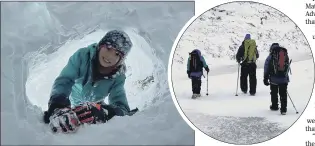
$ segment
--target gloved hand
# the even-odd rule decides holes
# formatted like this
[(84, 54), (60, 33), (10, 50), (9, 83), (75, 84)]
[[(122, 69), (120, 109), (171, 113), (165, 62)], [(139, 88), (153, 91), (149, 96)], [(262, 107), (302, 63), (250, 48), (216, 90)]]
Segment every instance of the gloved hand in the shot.
[(190, 71), (187, 71), (188, 78), (190, 78)]
[(207, 66), (205, 69), (207, 71), (207, 75), (209, 72), (209, 68)]
[(269, 86), (270, 84), (267, 77), (266, 78), (265, 76), (263, 81), (266, 86)]
[(97, 103), (89, 102), (85, 103), (84, 103), (74, 108), (73, 109), (73, 110), (76, 114), (78, 118), (81, 123), (93, 124), (100, 123), (105, 123), (112, 118), (115, 114), (115, 113), (114, 109), (113, 109), (108, 106)]
[(242, 59), (243, 58), (236, 58), (236, 61), (240, 64)]
[(80, 124), (80, 122), (75, 112), (72, 111), (71, 108), (57, 108), (57, 110), (56, 108), (51, 116), (50, 115), (49, 122), (50, 120), (49, 125), (50, 127), (53, 132), (60, 132), (60, 131), (64, 133), (75, 132), (79, 126)]
[(52, 96), (50, 99), (48, 106), (48, 110), (44, 112), (44, 116), (43, 119), (46, 124), (50, 123), (50, 118), (54, 112), (56, 110), (54, 109), (59, 109), (66, 108), (66, 107), (70, 108), (71, 104), (70, 106), (70, 101), (66, 96), (62, 95), (58, 95), (56, 96)]

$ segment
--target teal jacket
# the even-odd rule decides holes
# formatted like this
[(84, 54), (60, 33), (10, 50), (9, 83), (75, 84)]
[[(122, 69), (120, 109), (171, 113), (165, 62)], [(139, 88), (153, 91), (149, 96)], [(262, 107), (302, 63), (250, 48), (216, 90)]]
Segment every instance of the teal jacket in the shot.
[[(200, 56), (201, 61), (202, 61), (204, 69), (205, 68), (209, 67), (208, 66), (203, 56)], [(189, 71), (190, 65), (190, 57), (188, 57), (187, 66), (187, 71)]]
[(200, 78), (203, 74), (203, 70), (202, 70), (203, 68), (207, 69), (207, 68), (209, 69), (207, 64), (203, 56), (199, 55), (201, 56), (199, 56), (203, 66), (201, 67), (199, 71), (195, 72), (193, 72), (189, 70), (190, 68), (190, 57), (188, 58), (187, 67), (187, 73), (189, 76), (190, 77), (195, 77)]
[[(111, 78), (107, 77), (103, 77), (97, 80), (92, 80), (95, 73), (94, 68), (95, 63), (93, 63), (97, 57), (97, 43), (89, 45), (88, 47), (81, 48), (72, 55), (68, 61), (66, 65), (62, 70), (58, 77), (54, 81), (51, 93), (51, 100), (56, 97), (64, 96), (70, 99), (71, 106), (76, 106), (81, 103), (88, 102), (104, 102), (104, 100), (108, 95), (109, 106), (115, 107), (116, 114), (122, 116), (127, 114), (130, 110), (126, 96), (124, 86), (126, 77), (125, 72), (126, 68), (124, 64), (117, 73)], [(118, 113), (116, 109), (120, 109)]]

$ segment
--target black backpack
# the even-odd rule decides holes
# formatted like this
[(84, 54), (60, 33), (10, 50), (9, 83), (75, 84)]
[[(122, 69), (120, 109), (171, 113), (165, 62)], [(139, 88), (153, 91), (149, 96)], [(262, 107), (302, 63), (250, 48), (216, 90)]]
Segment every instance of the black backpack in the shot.
[(190, 55), (190, 66), (189, 71), (192, 72), (198, 72), (203, 71), (203, 62), (202, 62), (200, 57), (197, 52), (191, 52)]
[(287, 49), (279, 46), (275, 46), (277, 47), (273, 47), (270, 51), (271, 59), (270, 57), (269, 69), (272, 76), (282, 77), (286, 77), (288, 74), (290, 64), (289, 57), (287, 51)]

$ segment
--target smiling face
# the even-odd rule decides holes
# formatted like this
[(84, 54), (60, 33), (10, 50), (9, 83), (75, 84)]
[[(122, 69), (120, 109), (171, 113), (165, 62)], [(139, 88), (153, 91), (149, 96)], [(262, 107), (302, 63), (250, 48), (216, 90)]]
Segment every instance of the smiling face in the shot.
[(117, 65), (117, 64), (122, 58), (123, 54), (118, 51), (115, 49), (109, 46), (110, 47), (108, 47), (104, 45), (102, 46), (101, 47), (99, 53), (99, 61), (101, 65), (101, 66), (106, 67), (111, 67)]

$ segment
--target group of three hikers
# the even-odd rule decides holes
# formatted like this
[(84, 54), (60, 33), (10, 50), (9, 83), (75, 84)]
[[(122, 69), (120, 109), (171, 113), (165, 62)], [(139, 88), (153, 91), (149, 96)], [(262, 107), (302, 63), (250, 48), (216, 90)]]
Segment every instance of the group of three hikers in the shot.
[[(288, 53), (286, 48), (278, 44), (280, 43), (271, 43), (269, 50), (269, 54), (266, 59), (264, 64), (264, 68), (263, 81), (264, 85), (269, 86), (270, 84), (270, 89), (271, 101), (270, 110), (276, 111), (279, 110), (278, 99), (278, 93), (280, 97), (280, 114), (285, 115), (287, 111), (287, 88), (289, 81), (288, 71), (290, 70), (290, 63)], [(256, 61), (259, 57), (259, 53), (257, 48), (256, 41), (252, 39), (250, 34), (246, 34), (244, 39), (238, 50), (235, 58), (241, 68), (240, 81), (240, 88), (242, 92), (246, 94), (248, 90), (251, 96), (255, 96), (256, 92), (257, 84), (256, 72), (257, 68)], [(187, 64), (187, 75), (191, 80), (193, 93), (192, 98), (194, 99), (201, 96), (200, 92), (201, 90), (201, 79), (203, 75), (203, 67), (209, 74), (209, 67), (199, 49), (195, 49), (189, 53), (189, 56)], [(249, 78), (249, 91), (248, 88), (248, 76)]]

